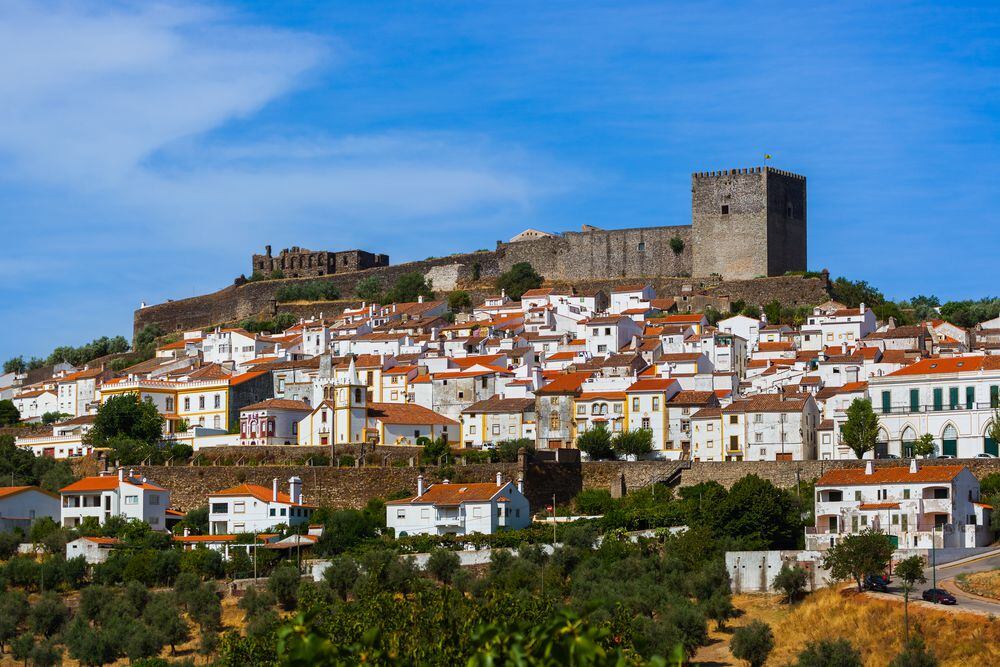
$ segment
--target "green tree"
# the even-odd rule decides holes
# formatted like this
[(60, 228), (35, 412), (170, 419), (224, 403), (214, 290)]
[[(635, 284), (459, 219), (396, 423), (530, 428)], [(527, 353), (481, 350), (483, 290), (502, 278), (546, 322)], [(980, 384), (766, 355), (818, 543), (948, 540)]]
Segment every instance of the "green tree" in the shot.
[(918, 635), (911, 640), (907, 641), (902, 652), (895, 657), (889, 664), (888, 667), (936, 667), (939, 663), (936, 657), (926, 646), (922, 637)]
[(186, 642), (190, 637), (190, 628), (187, 621), (183, 618), (176, 594), (171, 591), (161, 593), (156, 593), (150, 599), (143, 612), (143, 619), (148, 626), (155, 628), (160, 632), (163, 642), (170, 646), (171, 654), (175, 653), (176, 645)]
[(108, 632), (102, 629), (92, 626), (81, 614), (77, 615), (68, 627), (63, 639), (70, 656), (84, 665), (95, 667), (112, 662), (118, 657), (115, 642)]
[(521, 448), (525, 449), (527, 453), (531, 453), (535, 451), (534, 440), (529, 438), (520, 438), (518, 439), (507, 439), (498, 441), (495, 445), (493, 453), (497, 461), (506, 462), (516, 462), (518, 459), (518, 453)]
[(508, 271), (500, 275), (497, 281), (497, 287), (504, 290), (511, 299), (518, 300), (527, 291), (541, 287), (544, 279), (528, 262), (520, 262), (514, 264)]
[(27, 369), (27, 365), (24, 360), (23, 356), (17, 356), (5, 361), (3, 365), (3, 373), (7, 374), (11, 373), (16, 374), (23, 374)]
[(45, 639), (36, 643), (31, 652), (29, 657), (31, 662), (34, 667), (52, 667), (62, 663), (62, 649), (57, 646), (54, 640), (49, 639)]
[(445, 462), (449, 461), (451, 457), (451, 449), (446, 439), (442, 436), (434, 440), (425, 437), (418, 441), (418, 444), (422, 444), (423, 448), (421, 459), (432, 462), (436, 462), (443, 456)]
[(355, 293), (358, 298), (368, 302), (380, 302), (382, 299), (383, 288), (382, 284), (378, 278), (374, 276), (368, 276), (358, 281), (355, 287)]
[(753, 620), (745, 626), (735, 629), (730, 644), (730, 650), (735, 658), (746, 661), (752, 667), (763, 667), (774, 646), (774, 638), (772, 630), (768, 624), (758, 620)]
[(796, 667), (863, 667), (863, 663), (859, 652), (845, 639), (825, 639), (806, 643), (806, 647), (799, 653)]
[(410, 272), (399, 277), (390, 289), (385, 295), (385, 301), (392, 303), (401, 303), (417, 301), (419, 297), (432, 298), (434, 297), (432, 286), (420, 272)]
[(875, 449), (878, 433), (879, 420), (872, 407), (870, 399), (854, 399), (847, 410), (847, 419), (842, 428), (841, 433), (844, 443), (850, 447), (858, 459), (863, 458), (864, 454)]
[(577, 448), (588, 455), (593, 460), (615, 459), (615, 455), (611, 435), (603, 424), (599, 424), (593, 428), (587, 430), (578, 436), (577, 441)]
[(862, 302), (869, 307), (885, 303), (885, 298), (883, 294), (865, 281), (852, 281), (843, 277), (839, 277), (831, 283), (831, 294), (832, 298), (850, 308), (858, 308)]
[(896, 577), (902, 581), (904, 594), (904, 633), (905, 641), (909, 642), (908, 602), (910, 593), (916, 584), (925, 582), (924, 570), (925, 562), (924, 558), (920, 556), (915, 555), (906, 558), (898, 563), (895, 569)]
[(928, 433), (920, 436), (917, 440), (912, 443), (912, 451), (914, 456), (929, 457), (935, 452), (935, 441), (934, 436)]
[(873, 529), (869, 529), (859, 533), (847, 535), (828, 550), (824, 556), (824, 568), (830, 571), (832, 577), (837, 580), (854, 579), (860, 592), (861, 591), (864, 577), (870, 574), (881, 574), (887, 570), (894, 548), (886, 533)]
[(285, 610), (294, 610), (297, 604), (297, 592), (301, 579), (301, 574), (295, 566), (290, 564), (283, 564), (275, 569), (268, 580), (268, 589)]
[(323, 573), (324, 579), (334, 593), (336, 593), (341, 600), (346, 600), (350, 591), (358, 577), (358, 569), (354, 559), (346, 556), (338, 556), (331, 559), (329, 565)]
[(12, 400), (6, 399), (0, 401), (0, 426), (6, 426), (18, 424), (20, 421), (20, 413)]
[(449, 293), (448, 298), (448, 305), (450, 310), (455, 311), (461, 311), (470, 308), (472, 305), (472, 301), (468, 292), (463, 290), (456, 290)]
[(703, 607), (706, 618), (710, 619), (716, 623), (716, 629), (721, 631), (725, 629), (726, 621), (735, 617), (738, 613), (732, 602), (729, 592), (717, 591), (703, 603)]
[(131, 662), (157, 656), (161, 651), (165, 642), (162, 635), (158, 630), (137, 619), (129, 619), (129, 631), (123, 642), (124, 652)]
[(11, 644), (11, 653), (14, 660), (23, 661), (25, 667), (27, 667), (31, 653), (35, 646), (34, 636), (29, 633), (25, 633), (14, 639)]
[(96, 415), (93, 427), (86, 437), (96, 447), (110, 446), (113, 439), (123, 443), (125, 439), (151, 445), (161, 440), (164, 420), (152, 402), (144, 401), (136, 393), (112, 396), (100, 406)]
[(174, 532), (182, 534), (185, 528), (189, 529), (191, 534), (199, 535), (208, 534), (209, 530), (209, 507), (206, 505), (189, 510), (185, 516), (175, 527)]
[(18, 634), (18, 627), (28, 615), (30, 608), (27, 597), (23, 592), (16, 590), (0, 591), (0, 653), (2, 653), (4, 646), (14, 639)]
[(798, 505), (791, 494), (777, 487), (771, 482), (756, 475), (748, 475), (735, 482), (718, 507), (715, 516), (717, 533), (746, 541), (744, 548), (763, 549), (781, 549), (794, 548), (798, 542), (802, 526)]
[(445, 584), (451, 583), (455, 575), (460, 569), (460, 560), (458, 555), (453, 551), (440, 547), (431, 551), (427, 564), (427, 571), (431, 573), (436, 579)]
[(652, 451), (653, 433), (651, 429), (644, 428), (619, 431), (612, 439), (612, 447), (617, 455), (622, 456), (633, 456), (638, 458)]
[(799, 566), (789, 566), (786, 562), (775, 577), (773, 587), (784, 594), (786, 602), (790, 603), (801, 596), (804, 593), (808, 579), (807, 571)]
[(153, 357), (155, 353), (156, 343), (157, 339), (165, 333), (159, 325), (155, 324), (151, 324), (143, 327), (135, 336), (133, 342), (133, 346), (134, 352), (140, 357), (135, 361), (142, 361)]
[(685, 246), (685, 242), (680, 237), (674, 236), (669, 240), (669, 244), (671, 249), (675, 254), (680, 255), (684, 250)]
[(61, 630), (69, 615), (68, 609), (57, 594), (51, 591), (44, 594), (31, 608), (29, 619), (30, 626), (33, 632), (50, 637)]

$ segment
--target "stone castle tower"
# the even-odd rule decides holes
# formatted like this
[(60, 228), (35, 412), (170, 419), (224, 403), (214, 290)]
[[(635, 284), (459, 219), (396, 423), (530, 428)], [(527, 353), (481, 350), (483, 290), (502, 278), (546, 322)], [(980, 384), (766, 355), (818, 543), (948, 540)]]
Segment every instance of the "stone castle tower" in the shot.
[(692, 274), (698, 278), (718, 274), (728, 279), (749, 279), (764, 276), (780, 276), (788, 271), (807, 270), (806, 177), (767, 167), (692, 173)]

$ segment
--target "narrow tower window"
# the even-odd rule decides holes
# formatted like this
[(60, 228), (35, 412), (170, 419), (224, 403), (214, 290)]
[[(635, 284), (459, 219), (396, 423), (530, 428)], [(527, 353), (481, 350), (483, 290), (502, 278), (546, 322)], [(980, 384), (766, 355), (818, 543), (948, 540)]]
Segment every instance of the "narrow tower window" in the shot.
[(724, 215), (728, 215), (729, 213), (729, 206), (728, 204), (725, 204), (721, 205), (721, 214)]

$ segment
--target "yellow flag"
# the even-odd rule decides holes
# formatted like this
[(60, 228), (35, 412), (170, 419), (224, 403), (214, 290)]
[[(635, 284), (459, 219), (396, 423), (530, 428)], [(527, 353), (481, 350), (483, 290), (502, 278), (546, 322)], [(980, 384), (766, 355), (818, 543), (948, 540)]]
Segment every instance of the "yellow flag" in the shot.
[(765, 154), (764, 158), (765, 160), (769, 160), (772, 159), (772, 155), (770, 154)]

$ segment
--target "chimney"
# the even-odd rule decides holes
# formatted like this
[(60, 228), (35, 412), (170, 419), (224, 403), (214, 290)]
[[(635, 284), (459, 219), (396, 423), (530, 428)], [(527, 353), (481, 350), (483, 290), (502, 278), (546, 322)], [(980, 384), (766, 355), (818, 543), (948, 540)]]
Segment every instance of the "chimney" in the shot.
[(519, 475), (517, 479), (517, 488), (518, 492), (523, 493), (523, 482), (524, 484), (523, 476)]
[(501, 300), (507, 299), (506, 298), (506, 292), (504, 288), (502, 288), (501, 291)]
[(123, 481), (124, 479), (124, 469), (123, 467), (119, 467), (117, 471), (119, 481)]
[(424, 303), (424, 296), (422, 295), (418, 295), (418, 303)]
[(865, 475), (872, 475), (873, 473), (873, 463), (870, 459), (866, 461), (865, 470)]
[(916, 474), (918, 471), (918, 463), (916, 458), (912, 458), (910, 462), (909, 471), (910, 474)]
[(188, 537), (190, 534), (190, 529), (187, 527), (185, 527), (183, 531), (183, 535), (184, 537)]
[(860, 314), (864, 315), (866, 308), (865, 303), (861, 302), (859, 306), (859, 310)]
[(278, 478), (274, 477), (272, 481), (272, 501), (276, 502), (278, 499)]
[(443, 484), (447, 485), (450, 484), (450, 480), (446, 478), (446, 479), (443, 480)]
[(422, 496), (424, 492), (424, 478), (422, 474), (418, 475), (417, 482), (417, 496)]
[(499, 470), (496, 474), (496, 482), (498, 487), (504, 486), (503, 485), (502, 474)]
[(301, 504), (302, 482), (300, 477), (294, 476), (289, 479), (289, 493), (293, 504)]

